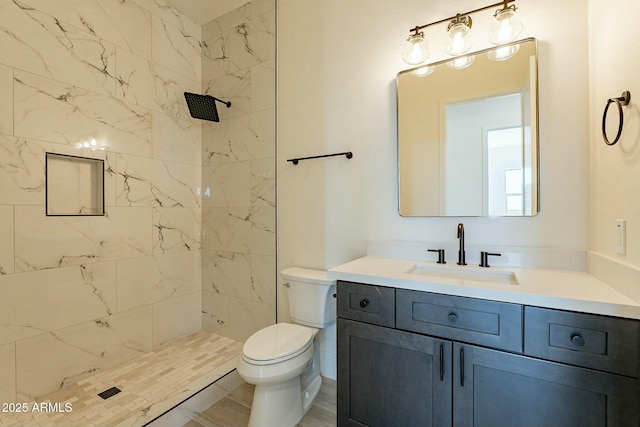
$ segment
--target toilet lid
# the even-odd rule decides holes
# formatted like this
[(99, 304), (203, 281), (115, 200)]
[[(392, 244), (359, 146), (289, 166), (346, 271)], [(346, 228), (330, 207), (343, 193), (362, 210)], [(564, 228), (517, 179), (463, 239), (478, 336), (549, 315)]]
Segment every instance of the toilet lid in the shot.
[(313, 330), (304, 326), (285, 323), (279, 323), (267, 327), (253, 334), (245, 343), (243, 347), (243, 355), (247, 358), (257, 361), (270, 361), (276, 359), (281, 359), (299, 352), (307, 348), (310, 343), (313, 339)]

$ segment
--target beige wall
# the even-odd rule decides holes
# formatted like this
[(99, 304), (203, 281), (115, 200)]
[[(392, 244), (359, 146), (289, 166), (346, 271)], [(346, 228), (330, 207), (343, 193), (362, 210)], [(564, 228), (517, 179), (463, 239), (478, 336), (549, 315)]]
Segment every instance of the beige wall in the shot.
[[(596, 253), (636, 268), (640, 267), (640, 197), (637, 189), (640, 178), (640, 114), (638, 108), (638, 101), (640, 94), (640, 82), (637, 77), (640, 60), (635, 44), (640, 36), (640, 31), (635, 20), (640, 12), (640, 4), (633, 0), (623, 0), (614, 6), (603, 0), (589, 0), (589, 46), (590, 144), (590, 173), (591, 219), (589, 248)], [(631, 91), (631, 104), (624, 108), (624, 129), (619, 142), (614, 146), (606, 146), (601, 135), (602, 115), (608, 98), (619, 97), (623, 90)], [(626, 255), (617, 254), (615, 242), (615, 219), (627, 219), (627, 236)], [(614, 104), (609, 111), (609, 140), (613, 139), (617, 131), (617, 111)]]

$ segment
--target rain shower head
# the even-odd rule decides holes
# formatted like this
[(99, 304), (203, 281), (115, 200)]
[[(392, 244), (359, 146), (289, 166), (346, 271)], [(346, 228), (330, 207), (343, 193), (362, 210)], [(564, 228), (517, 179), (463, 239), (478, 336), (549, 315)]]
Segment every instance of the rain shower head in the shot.
[(212, 121), (219, 122), (219, 117), (215, 102), (217, 101), (223, 103), (229, 108), (231, 105), (230, 101), (226, 102), (209, 95), (203, 95), (186, 92), (184, 94), (190, 113), (193, 118)]

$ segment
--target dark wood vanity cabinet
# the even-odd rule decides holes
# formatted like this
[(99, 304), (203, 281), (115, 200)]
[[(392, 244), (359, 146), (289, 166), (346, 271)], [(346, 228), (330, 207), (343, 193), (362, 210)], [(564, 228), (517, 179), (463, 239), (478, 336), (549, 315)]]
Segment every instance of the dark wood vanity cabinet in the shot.
[(513, 304), (338, 281), (338, 426), (403, 427), (410, 426), (539, 427), (640, 426), (640, 391), (638, 379), (638, 321), (531, 307)]

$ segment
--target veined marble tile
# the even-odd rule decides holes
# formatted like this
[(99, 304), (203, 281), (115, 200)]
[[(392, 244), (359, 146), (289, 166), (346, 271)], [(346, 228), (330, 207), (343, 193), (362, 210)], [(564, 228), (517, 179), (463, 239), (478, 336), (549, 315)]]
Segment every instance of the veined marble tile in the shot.
[(184, 92), (201, 93), (201, 84), (200, 80), (196, 80), (185, 76), (171, 69), (155, 64), (154, 63), (153, 73), (154, 95), (154, 100), (155, 104), (153, 108), (158, 111), (162, 111), (169, 116), (180, 121), (187, 120), (193, 120), (190, 115), (189, 110), (184, 97)]
[(229, 301), (229, 337), (238, 341), (244, 342), (248, 338), (257, 331), (267, 326), (274, 324), (276, 320), (275, 306), (242, 299), (232, 298)]
[(116, 97), (123, 101), (151, 109), (155, 105), (154, 100), (154, 79), (153, 63), (146, 57), (134, 54), (123, 48), (118, 47), (116, 50), (117, 54), (116, 73), (117, 80), (116, 85)]
[(0, 136), (0, 204), (35, 204), (44, 206), (45, 200), (45, 152), (50, 150), (51, 145), (9, 136)]
[(197, 81), (201, 81), (201, 44), (199, 31), (197, 35), (190, 34), (178, 28), (155, 16), (152, 21), (152, 57), (153, 61), (166, 68), (170, 69), (191, 79)]
[(250, 162), (244, 161), (211, 166), (203, 168), (203, 186), (205, 193), (209, 192), (212, 197), (202, 200), (206, 203), (205, 207), (234, 207), (249, 206), (250, 202)]
[(16, 397), (16, 380), (15, 349), (15, 343), (11, 343), (0, 346), (0, 403), (10, 403), (17, 402)]
[(183, 163), (200, 166), (201, 162), (201, 124), (199, 120), (191, 118), (179, 118), (157, 111), (153, 111), (153, 157), (156, 159)]
[(275, 157), (268, 158), (253, 160), (251, 162), (251, 206), (270, 206), (275, 207)]
[(202, 162), (205, 166), (259, 158), (273, 157), (275, 152), (275, 108), (231, 118), (215, 126), (203, 126)]
[(42, 206), (15, 206), (15, 245), (16, 271), (28, 271), (91, 263), (150, 255), (152, 248), (152, 216), (150, 208), (108, 208), (106, 216), (80, 216), (46, 217)]
[[(50, 143), (22, 138), (0, 135), (0, 204), (35, 205), (45, 206), (45, 158), (47, 152), (95, 159), (106, 160), (112, 155), (105, 151), (74, 147), (61, 144)], [(113, 206), (115, 202), (115, 175), (109, 172), (108, 161), (105, 164), (105, 174), (104, 178), (105, 190), (105, 204)]]
[(251, 300), (264, 303), (271, 305), (276, 305), (276, 259), (274, 255), (263, 255), (251, 254)]
[(123, 311), (142, 306), (153, 304), (167, 299), (200, 291), (201, 276), (200, 251), (193, 251), (130, 259), (124, 259), (117, 262), (118, 269), (117, 276), (117, 303), (118, 311)]
[(250, 19), (251, 15), (251, 9), (254, 2), (253, 1), (245, 4), (225, 14), (206, 24), (202, 28), (202, 37), (204, 41), (219, 34), (226, 31), (231, 30), (237, 26)]
[(201, 212), (199, 208), (153, 208), (153, 254), (173, 253), (178, 252), (199, 251), (202, 245), (201, 232)]
[[(200, 82), (161, 66), (143, 57), (135, 55), (119, 47), (117, 51), (118, 59), (116, 69), (118, 81), (116, 89), (118, 98), (165, 114), (175, 121), (179, 122), (191, 120), (188, 108), (184, 98), (184, 91), (200, 93), (201, 89)], [(187, 126), (181, 125), (182, 129)]]
[(147, 58), (151, 58), (151, 14), (132, 0), (64, 0), (64, 5), (57, 1), (45, 0), (22, 0), (22, 2), (100, 38), (122, 47)]
[(227, 208), (202, 208), (202, 246), (203, 250), (228, 250), (229, 240), (229, 214)]
[(204, 330), (225, 336), (229, 336), (229, 297), (215, 293), (203, 291), (202, 296), (202, 326)]
[(194, 37), (200, 37), (201, 29), (200, 25), (174, 8), (168, 5), (163, 0), (135, 0), (140, 4), (155, 15), (173, 26), (189, 34)]
[(223, 32), (225, 33), (218, 34), (203, 41), (202, 46), (202, 73), (207, 79), (212, 80), (218, 79), (226, 75), (231, 66), (230, 63), (230, 59), (228, 56), (228, 32)]
[(218, 112), (220, 117), (220, 121), (223, 122), (231, 117), (239, 116), (251, 112), (251, 73), (249, 68), (232, 73), (227, 74), (220, 78), (215, 79), (203, 78), (203, 92), (232, 103), (231, 108), (218, 108)]
[(199, 207), (201, 202), (201, 167), (197, 166), (150, 159), (142, 157), (123, 155), (118, 155), (117, 160), (117, 200), (118, 206), (182, 207)]
[(257, 112), (272, 108), (275, 108), (275, 61), (270, 61), (261, 63), (252, 67), (251, 72), (251, 112)]
[[(0, 205), (0, 276), (12, 273), (14, 272), (14, 245), (13, 241), (14, 235), (14, 207), (10, 205)], [(2, 179), (0, 176), (0, 183)]]
[(273, 60), (275, 57), (275, 10), (271, 10), (255, 18), (240, 24), (228, 31), (227, 54), (229, 58), (229, 67), (228, 71), (233, 72), (251, 67), (262, 62)]
[(151, 351), (152, 319), (151, 306), (135, 310), (100, 318), (19, 341), (16, 343), (17, 365), (17, 394), (20, 401), (29, 401), (33, 399), (58, 390), (67, 384), (77, 382), (88, 375)]
[(271, 11), (275, 11), (275, 0), (251, 0), (251, 17), (252, 19)]
[(193, 293), (162, 301), (153, 305), (153, 344), (154, 348), (168, 341), (194, 333), (201, 330), (202, 320), (201, 312), (202, 306), (202, 293), (199, 291)]
[[(253, 159), (260, 158), (273, 157), (276, 150), (275, 138), (276, 128), (275, 108), (272, 108), (252, 113), (249, 116), (249, 123), (248, 134), (242, 139), (247, 141), (247, 145), (251, 154)], [(257, 138), (251, 139), (250, 134), (255, 134)]]
[(14, 77), (15, 104), (14, 119), (15, 126), (14, 131), (17, 136), (54, 142), (75, 146), (90, 137), (97, 140), (98, 146), (104, 146), (110, 151), (148, 156), (152, 155), (151, 132), (151, 115), (148, 109), (119, 101), (114, 98), (17, 70), (15, 70)]
[(237, 118), (231, 118), (222, 122), (213, 124), (204, 123), (202, 127), (202, 140), (201, 151), (202, 165), (206, 166), (217, 165), (251, 159), (250, 156), (243, 145), (235, 143), (236, 136), (233, 133), (235, 129), (232, 123), (239, 122), (245, 129), (249, 118), (245, 115)]
[(249, 208), (229, 208), (230, 220), (229, 219), (230, 234), (230, 241), (229, 246), (231, 251), (246, 253), (268, 255), (275, 255), (275, 207), (270, 207), (257, 206)]
[(0, 103), (0, 134), (9, 135), (13, 135), (13, 102), (11, 102), (13, 99), (13, 69), (2, 65), (0, 65), (0, 99), (5, 100), (5, 102)]
[[(3, 53), (2, 63), (18, 69), (34, 73), (90, 90), (107, 94), (113, 94), (115, 90), (115, 45), (92, 34), (17, 1), (2, 1), (0, 5), (0, 49)], [(55, 8), (60, 9), (59, 2)]]
[(202, 257), (202, 289), (207, 292), (212, 292), (227, 296), (247, 299), (251, 299), (251, 267), (249, 254), (217, 251), (205, 251)]
[(10, 301), (10, 304), (3, 304), (3, 308), (0, 312), (0, 344), (6, 343), (30, 337), (115, 313), (116, 301), (116, 262), (91, 264), (0, 276), (0, 301)]

